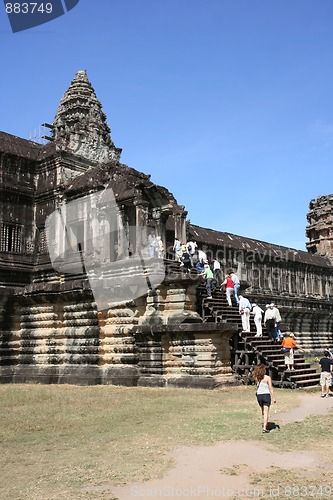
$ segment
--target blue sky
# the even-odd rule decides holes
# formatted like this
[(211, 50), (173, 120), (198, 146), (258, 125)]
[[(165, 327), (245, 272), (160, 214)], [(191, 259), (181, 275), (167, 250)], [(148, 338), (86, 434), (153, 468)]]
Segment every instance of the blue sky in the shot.
[(85, 69), (108, 118), (112, 137), (117, 147), (123, 148), (122, 161), (132, 167), (151, 175), (154, 182), (167, 187), (186, 208), (191, 223), (300, 249), (305, 249), (306, 214), (310, 200), (332, 192), (333, 114), (333, 4), (332, 0), (82, 0), (67, 14), (39, 27), (13, 34), (1, 4), (0, 11), (1, 76), (0, 83), (0, 130), (26, 138), (43, 122), (52, 122), (60, 100), (78, 70)]

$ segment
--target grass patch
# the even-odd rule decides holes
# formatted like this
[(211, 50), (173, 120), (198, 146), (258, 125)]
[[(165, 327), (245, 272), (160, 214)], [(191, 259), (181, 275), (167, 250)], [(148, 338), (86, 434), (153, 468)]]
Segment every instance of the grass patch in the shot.
[[(0, 451), (1, 477), (0, 498), (13, 499), (61, 499), (100, 498), (107, 494), (83, 492), (84, 487), (110, 483), (123, 484), (129, 481), (139, 481), (161, 476), (171, 464), (167, 454), (176, 447), (184, 445), (191, 446), (235, 439), (262, 440), (259, 414), (254, 387), (239, 387), (213, 391), (184, 389), (131, 388), (107, 386), (84, 387), (60, 385), (0, 385), (1, 408)], [(311, 417), (302, 424), (290, 424), (283, 427), (283, 432), (270, 433), (269, 440), (278, 450), (312, 449), (323, 454), (328, 453), (331, 417)], [(277, 410), (283, 412), (295, 406), (296, 391), (274, 389), (278, 402)]]

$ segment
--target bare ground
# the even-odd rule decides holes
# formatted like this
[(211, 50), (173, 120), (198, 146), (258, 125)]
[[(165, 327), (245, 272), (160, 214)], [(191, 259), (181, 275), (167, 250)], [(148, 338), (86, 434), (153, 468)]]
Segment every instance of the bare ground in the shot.
[[(133, 483), (122, 486), (107, 485), (85, 488), (85, 491), (96, 492), (103, 492), (121, 500), (132, 500), (136, 498), (180, 498), (185, 497), (202, 499), (213, 498), (257, 498), (290, 497), (289, 490), (279, 490), (271, 486), (255, 486), (250, 479), (251, 474), (270, 473), (273, 468), (278, 468), (292, 470), (307, 477), (315, 477), (323, 472), (323, 465), (319, 456), (311, 451), (293, 452), (281, 452), (274, 451), (266, 440), (269, 435), (263, 435), (262, 443), (241, 441), (231, 441), (210, 446), (182, 447), (173, 452), (172, 457), (176, 464), (163, 478), (139, 483)], [(280, 413), (271, 407), (270, 420), (276, 422), (270, 427), (277, 429), (285, 424), (302, 421), (307, 417), (313, 415), (321, 415), (329, 412), (333, 405), (333, 398), (322, 398), (317, 394), (309, 394), (295, 395), (300, 405), (288, 412)], [(296, 495), (305, 498), (324, 498), (330, 496), (306, 487), (305, 493)]]

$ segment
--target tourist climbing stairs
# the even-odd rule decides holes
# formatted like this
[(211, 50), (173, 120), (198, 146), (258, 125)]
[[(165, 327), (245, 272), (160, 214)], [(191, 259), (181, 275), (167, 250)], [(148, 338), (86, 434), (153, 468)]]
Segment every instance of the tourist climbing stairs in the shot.
[(319, 382), (319, 375), (311, 363), (306, 362), (302, 352), (294, 349), (294, 370), (287, 371), (284, 361), (285, 356), (281, 351), (281, 343), (276, 343), (267, 337), (263, 326), (263, 337), (255, 337), (256, 331), (252, 315), (250, 318), (250, 328), (251, 332), (242, 332), (242, 322), (237, 305), (229, 306), (224, 293), (218, 289), (213, 290), (212, 299), (208, 299), (205, 287), (203, 285), (198, 288), (198, 309), (201, 313), (203, 322), (226, 322), (238, 325), (238, 331), (230, 341), (232, 364), (233, 370), (247, 384), (254, 383), (251, 373), (255, 365), (259, 363), (264, 363), (267, 367), (267, 372), (271, 376), (274, 386), (286, 388), (304, 388), (317, 387)]
[(281, 351), (281, 344), (270, 340), (267, 336), (259, 337), (255, 337), (255, 333), (246, 333), (240, 332), (237, 339), (233, 339), (234, 345), (232, 349), (233, 355), (233, 368), (235, 372), (241, 376), (245, 383), (253, 383), (251, 372), (254, 366), (259, 363), (264, 363), (268, 369), (268, 373), (271, 377), (274, 385), (280, 387), (293, 388), (308, 388), (318, 386), (319, 380), (319, 376), (316, 369), (310, 363), (306, 361), (302, 353), (298, 350), (294, 350), (294, 370), (287, 370), (284, 361), (285, 356)]

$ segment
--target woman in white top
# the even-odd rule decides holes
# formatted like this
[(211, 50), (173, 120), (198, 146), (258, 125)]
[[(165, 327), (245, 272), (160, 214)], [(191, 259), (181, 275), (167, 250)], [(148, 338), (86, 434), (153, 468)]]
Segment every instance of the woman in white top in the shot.
[(259, 364), (253, 369), (252, 375), (257, 384), (257, 390), (256, 394), (258, 403), (261, 408), (263, 421), (263, 433), (268, 433), (269, 431), (267, 428), (269, 416), (269, 411), (272, 398), (274, 403), (276, 403), (276, 400), (274, 394), (271, 377), (266, 374), (266, 366), (263, 364)]

